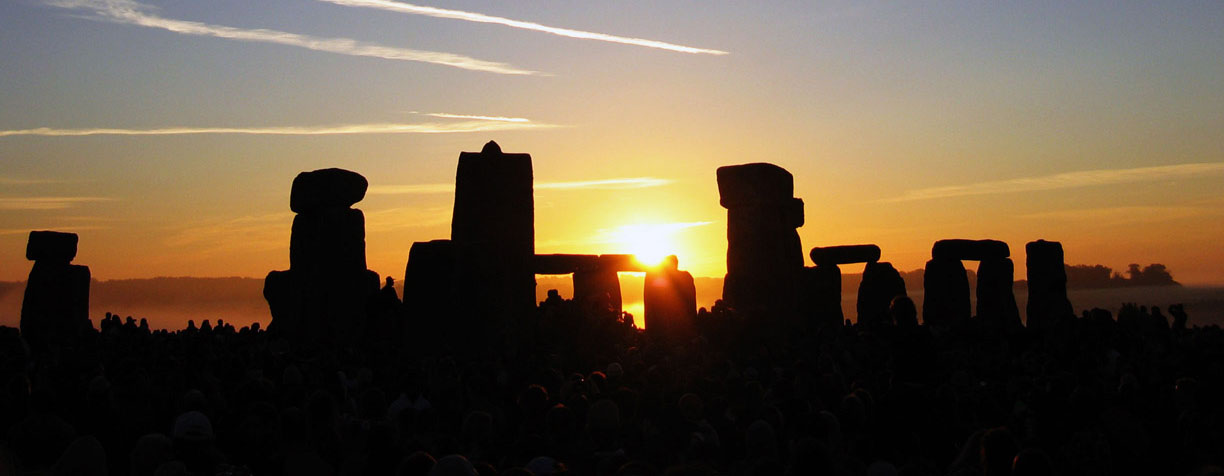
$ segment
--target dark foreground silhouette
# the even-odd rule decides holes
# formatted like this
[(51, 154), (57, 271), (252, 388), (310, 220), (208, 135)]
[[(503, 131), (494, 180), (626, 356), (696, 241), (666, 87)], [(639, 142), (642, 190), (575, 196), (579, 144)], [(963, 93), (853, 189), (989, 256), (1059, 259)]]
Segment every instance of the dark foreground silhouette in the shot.
[[(562, 474), (668, 474), (1197, 474), (1220, 461), (1224, 333), (1218, 328), (1184, 328), (1187, 317), (1174, 307), (1166, 313), (1126, 305), (1116, 318), (1101, 309), (1046, 329), (1004, 333), (973, 320), (959, 328), (918, 326), (912, 302), (898, 299), (887, 322), (784, 335), (770, 334), (721, 306), (697, 316), (698, 335), (684, 343), (666, 343), (628, 327), (621, 314), (590, 314), (573, 301), (550, 298), (498, 344), (463, 352), (425, 333), (405, 343), (378, 343), (306, 353), (287, 352), (287, 341), (264, 330), (206, 322), (176, 332), (152, 331), (132, 320), (105, 319), (100, 332), (89, 332), (76, 344), (32, 360), (16, 329), (0, 329), (3, 353), (0, 474), (193, 474), (530, 474)], [(428, 326), (420, 321), (402, 323), (411, 329)]]

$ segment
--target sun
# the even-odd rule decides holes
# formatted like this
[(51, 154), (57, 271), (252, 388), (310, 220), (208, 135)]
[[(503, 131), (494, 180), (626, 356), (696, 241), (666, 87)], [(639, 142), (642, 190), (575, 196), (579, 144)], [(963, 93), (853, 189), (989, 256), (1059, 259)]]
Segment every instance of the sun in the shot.
[(679, 254), (674, 236), (680, 228), (670, 222), (663, 224), (637, 224), (625, 225), (615, 229), (612, 234), (612, 240), (623, 250), (634, 255), (638, 261), (647, 266), (652, 267), (658, 266), (668, 255)]

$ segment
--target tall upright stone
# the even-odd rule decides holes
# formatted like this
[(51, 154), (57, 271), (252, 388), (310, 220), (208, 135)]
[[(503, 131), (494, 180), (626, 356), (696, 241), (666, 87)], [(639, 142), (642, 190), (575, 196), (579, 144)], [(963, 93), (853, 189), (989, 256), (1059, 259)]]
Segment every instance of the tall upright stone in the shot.
[(898, 271), (888, 262), (868, 262), (865, 266), (858, 292), (856, 309), (859, 323), (870, 325), (884, 323), (891, 321), (889, 309), (893, 299), (907, 294), (904, 280)]
[(768, 163), (754, 163), (718, 168), (717, 175), (721, 205), (728, 210), (728, 229), (727, 274), (724, 282), (723, 299), (731, 307), (751, 314), (772, 315), (785, 321), (794, 318), (799, 304), (798, 290), (804, 263), (800, 241), (796, 228), (803, 226), (803, 201), (793, 197), (793, 176), (783, 168)]
[(290, 197), (290, 209), (297, 213), (293, 221), (290, 242), (290, 270), (270, 272), (265, 280), (264, 295), (269, 304), (273, 319), (268, 329), (282, 334), (299, 346), (319, 344), (354, 344), (362, 337), (369, 318), (367, 304), (379, 290), (380, 280), (378, 274), (366, 269), (364, 217), (361, 211), (350, 207), (364, 197), (369, 182), (359, 174), (341, 169), (332, 168), (300, 173), (293, 181)]
[(988, 258), (980, 261), (979, 267), (977, 271), (977, 306), (976, 313), (977, 317), (987, 323), (1009, 329), (1016, 329), (1022, 326), (1014, 291), (1014, 266), (1011, 258)]
[(89, 267), (70, 264), (76, 255), (78, 239), (77, 234), (48, 231), (31, 231), (27, 244), (26, 257), (34, 263), (26, 285), (20, 319), (20, 327), (24, 338), (36, 353), (55, 347), (72, 344), (85, 332), (93, 328), (89, 318), (89, 290), (91, 277)]
[(839, 327), (843, 325), (844, 314), (841, 305), (841, 271), (839, 265), (826, 263), (818, 263), (813, 267), (804, 267), (801, 272), (801, 291), (799, 295), (799, 306), (800, 314), (806, 323), (818, 327)]
[(1060, 242), (1038, 240), (1026, 244), (1026, 252), (1027, 274), (1029, 291), (1027, 306), (1027, 326), (1031, 328), (1046, 327), (1064, 318), (1074, 317), (1074, 310), (1067, 296), (1066, 285), (1067, 279), (1065, 270), (1064, 253)]
[(674, 256), (669, 256), (662, 265), (647, 272), (644, 287), (644, 320), (647, 333), (667, 340), (678, 341), (695, 335), (696, 303), (696, 294), (694, 281), (690, 273), (678, 270), (678, 262)]
[(933, 258), (927, 262), (924, 274), (923, 320), (925, 324), (945, 326), (963, 323), (968, 320), (971, 314), (970, 293), (967, 274), (963, 264), (959, 259), (943, 258)]
[(454, 286), (456, 258), (453, 243), (449, 240), (434, 240), (426, 242), (416, 242), (411, 245), (405, 271), (404, 284), (404, 300), (406, 312), (413, 317), (427, 320), (436, 318), (444, 313), (448, 307), (453, 306), (456, 299)]
[(491, 140), (479, 153), (464, 152), (460, 155), (457, 169), (451, 238), (455, 251), (459, 288), (471, 312), (500, 319), (529, 313), (535, 304), (533, 263), (534, 254), (534, 207), (532, 162), (529, 154), (506, 154)]

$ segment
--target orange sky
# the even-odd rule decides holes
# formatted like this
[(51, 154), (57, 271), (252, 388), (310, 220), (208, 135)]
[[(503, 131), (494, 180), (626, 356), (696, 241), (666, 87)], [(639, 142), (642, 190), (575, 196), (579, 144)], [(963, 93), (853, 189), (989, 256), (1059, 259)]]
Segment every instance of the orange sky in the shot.
[(1063, 241), (1068, 263), (1104, 264), (1120, 271), (1129, 263), (1164, 263), (1182, 283), (1224, 284), (1224, 74), (1224, 10), (1215, 5), (895, 5), (858, 2), (772, 5), (738, 2), (692, 5), (667, 1), (611, 5), (580, 2), (533, 10), (512, 3), (447, 5), (461, 13), (432, 14), (311, 2), (219, 0), (204, 8), (188, 3), (85, 0), (76, 2), (32, 1), (0, 4), (0, 280), (23, 280), (31, 267), (22, 254), (29, 229), (56, 229), (82, 235), (78, 259), (102, 279), (165, 276), (260, 276), (288, 265), (290, 182), (299, 171), (338, 166), (365, 174), (372, 186), (364, 202), (370, 268), (400, 278), (411, 242), (448, 237), (456, 158), (494, 138), (508, 152), (531, 152), (535, 166), (537, 252), (630, 252), (667, 243), (697, 277), (724, 273), (725, 211), (719, 206), (714, 171), (718, 166), (760, 161), (776, 163), (795, 174), (795, 194), (806, 202), (805, 247), (873, 242), (902, 270), (921, 268), (935, 239), (992, 238), (1007, 241), (1021, 264), (1025, 242), (1040, 238)]

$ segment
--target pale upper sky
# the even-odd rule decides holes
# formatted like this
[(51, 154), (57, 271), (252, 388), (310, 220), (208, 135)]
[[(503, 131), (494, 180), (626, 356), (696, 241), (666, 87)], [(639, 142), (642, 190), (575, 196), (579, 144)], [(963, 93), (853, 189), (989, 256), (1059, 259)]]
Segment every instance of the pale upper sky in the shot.
[(760, 161), (776, 163), (795, 174), (796, 195), (806, 201), (803, 247), (876, 242), (901, 270), (921, 268), (935, 239), (994, 238), (1009, 242), (1023, 278), (1023, 243), (1040, 238), (1063, 241), (1068, 261), (1124, 269), (1128, 263), (1165, 263), (1183, 283), (1224, 283), (1224, 27), (1220, 2), (746, 2), (653, 0), (618, 2), (530, 1), (406, 3), (394, 0), (277, 0), (245, 1), (17, 0), (0, 3), (0, 280), (23, 280), (31, 267), (23, 255), (29, 229), (71, 230), (82, 235), (78, 259), (102, 279), (163, 276), (260, 276), (288, 265), (290, 182), (299, 171), (340, 166), (366, 175), (372, 188), (364, 202), (370, 268), (400, 278), (411, 242), (448, 237), (456, 158), (493, 138), (508, 152), (530, 152), (535, 160), (537, 252), (631, 252), (670, 247), (698, 277), (724, 273), (725, 211), (719, 207), (714, 171), (717, 166)]

